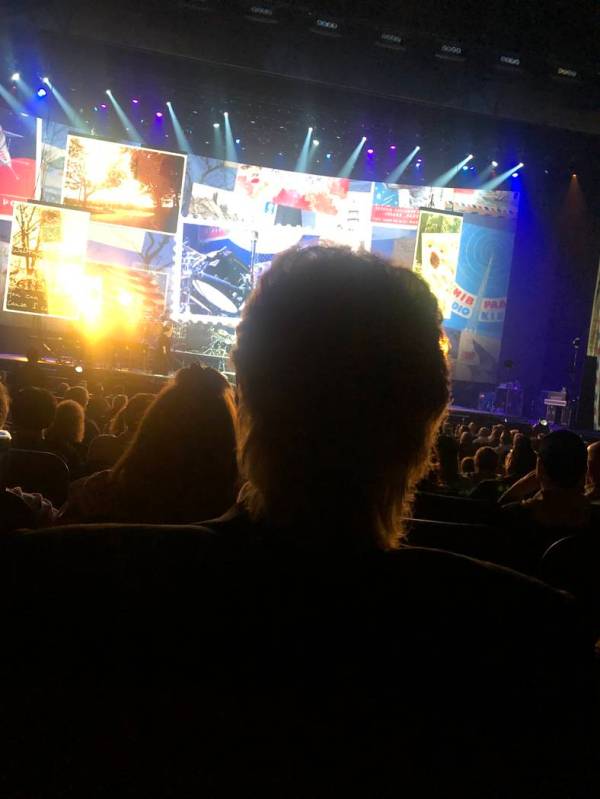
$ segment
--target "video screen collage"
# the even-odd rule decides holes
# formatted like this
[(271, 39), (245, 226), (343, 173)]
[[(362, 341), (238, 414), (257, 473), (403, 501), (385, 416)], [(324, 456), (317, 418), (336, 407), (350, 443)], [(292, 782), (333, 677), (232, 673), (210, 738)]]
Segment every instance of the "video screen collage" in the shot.
[(181, 347), (226, 359), (246, 297), (277, 254), (290, 247), (330, 241), (381, 253), (399, 267), (413, 269), (423, 276), (438, 298), (448, 339), (454, 380), (496, 381), (519, 198), (514, 192), (399, 185), (306, 174), (219, 160), (204, 156), (168, 152), (81, 135), (58, 123), (20, 118), (0, 110), (0, 260), (4, 324), (8, 314), (35, 314), (79, 324), (92, 336), (137, 335), (168, 314), (177, 322)]

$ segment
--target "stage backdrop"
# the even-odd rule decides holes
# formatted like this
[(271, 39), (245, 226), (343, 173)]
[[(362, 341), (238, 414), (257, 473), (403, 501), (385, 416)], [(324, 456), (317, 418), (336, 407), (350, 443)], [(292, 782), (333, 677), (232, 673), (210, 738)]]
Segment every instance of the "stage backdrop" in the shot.
[[(337, 242), (382, 253), (400, 267), (418, 271), (437, 295), (451, 347), (454, 380), (496, 382), (519, 198), (516, 193), (388, 184), (298, 173), (158, 150), (85, 136), (56, 123), (30, 120), (25, 124), (12, 115), (0, 118), (2, 130), (9, 133), (0, 152), (0, 256), (3, 323), (26, 325), (34, 314), (51, 330), (80, 325), (90, 336), (115, 335), (167, 310), (177, 320), (204, 324), (208, 349), (230, 342), (246, 297), (276, 254), (293, 245), (305, 246), (318, 241)], [(20, 155), (30, 165), (16, 181), (16, 164)], [(38, 205), (21, 201), (34, 198)]]

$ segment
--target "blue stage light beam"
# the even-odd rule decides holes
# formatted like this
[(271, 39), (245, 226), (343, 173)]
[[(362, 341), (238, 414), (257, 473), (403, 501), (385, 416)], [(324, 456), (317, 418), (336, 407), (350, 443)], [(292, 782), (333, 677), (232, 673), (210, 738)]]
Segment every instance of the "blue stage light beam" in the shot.
[(169, 113), (175, 134), (178, 148), (183, 152), (190, 153), (192, 152), (191, 145), (178, 119), (172, 103), (171, 101), (167, 101), (166, 105)]
[(133, 142), (142, 144), (144, 142), (144, 138), (140, 132), (136, 128), (134, 124), (131, 120), (125, 113), (123, 109), (112, 93), (111, 89), (107, 89), (106, 93), (119, 119), (128, 135), (128, 139)]
[(67, 118), (73, 127), (84, 131), (89, 132), (89, 127), (79, 114), (75, 110), (72, 105), (68, 102), (54, 84), (49, 84), (50, 89), (59, 106), (61, 107)]
[(493, 160), (480, 172), (477, 178), (477, 182), (480, 184), (491, 178), (493, 174), (495, 178), (495, 171), (498, 166), (498, 161)]
[(0, 96), (7, 104), (11, 109), (17, 113), (26, 113), (27, 111), (26, 107), (20, 102), (16, 98), (13, 94), (0, 83)]
[(386, 180), (389, 183), (396, 183), (402, 174), (406, 171), (412, 160), (420, 150), (420, 146), (418, 144), (389, 174)]
[(352, 152), (349, 157), (340, 170), (337, 177), (350, 177), (362, 149), (367, 140), (367, 136), (363, 136), (358, 144)]
[(225, 157), (227, 161), (236, 162), (238, 161), (238, 157), (234, 139), (233, 137), (229, 114), (226, 110), (223, 115), (224, 117), (225, 141)]
[(307, 130), (303, 145), (295, 165), (295, 171), (302, 172), (306, 172), (308, 168), (308, 164), (313, 131), (313, 127), (311, 125)]
[(520, 169), (525, 166), (523, 162), (519, 162), (500, 174), (482, 184), (478, 189), (488, 191), (496, 188), (502, 184), (507, 179)]
[(474, 158), (474, 154), (470, 154), (433, 181), (432, 185), (438, 187), (443, 187), (448, 185), (451, 181), (463, 168), (467, 164)]
[(221, 160), (225, 160), (225, 140), (220, 122), (213, 122), (213, 157)]

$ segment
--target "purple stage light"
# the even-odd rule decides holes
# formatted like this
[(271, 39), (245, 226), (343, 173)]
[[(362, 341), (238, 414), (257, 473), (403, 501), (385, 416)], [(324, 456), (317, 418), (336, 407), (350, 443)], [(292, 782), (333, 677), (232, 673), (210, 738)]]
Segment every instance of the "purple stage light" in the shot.
[(390, 145), (390, 150), (396, 150), (396, 145)]
[(133, 104), (137, 104), (139, 103), (139, 99), (135, 98), (133, 98), (132, 101)]
[(372, 148), (368, 148), (367, 150), (367, 154), (369, 155), (373, 155), (374, 153), (374, 149)]
[(107, 104), (103, 103), (100, 106), (100, 108), (105, 109), (107, 109)]
[(158, 118), (159, 119), (163, 117), (163, 113), (161, 111), (157, 111), (155, 115), (157, 119)]

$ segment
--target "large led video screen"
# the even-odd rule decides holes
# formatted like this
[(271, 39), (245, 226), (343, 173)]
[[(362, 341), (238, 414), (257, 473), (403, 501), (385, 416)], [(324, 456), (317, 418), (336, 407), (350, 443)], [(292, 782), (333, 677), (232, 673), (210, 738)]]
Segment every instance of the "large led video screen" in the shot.
[(80, 136), (68, 136), (62, 200), (65, 205), (88, 211), (93, 221), (139, 228), (173, 234), (177, 229), (182, 188), (185, 169), (185, 156), (151, 149)]
[[(414, 269), (427, 281), (438, 299), (448, 340), (454, 380), (496, 382), (519, 199), (515, 192), (392, 184), (302, 173), (216, 159), (201, 155), (172, 153), (81, 135), (57, 123), (45, 122), (40, 136), (38, 199), (49, 208), (42, 241), (43, 290), (23, 280), (23, 255), (18, 253), (19, 220), (0, 222), (0, 287), (6, 311), (83, 319), (97, 315), (96, 331), (115, 331), (115, 318), (126, 324), (153, 323), (165, 312), (188, 327), (202, 323), (206, 353), (222, 353), (226, 342), (231, 343), (247, 297), (277, 254), (290, 247), (331, 241), (380, 253), (400, 268)], [(79, 242), (88, 289), (72, 302), (50, 265), (51, 240), (70, 231), (67, 212), (77, 214), (86, 244)], [(78, 263), (72, 238), (62, 248)], [(89, 286), (102, 285), (97, 302)], [(57, 207), (65, 212), (53, 222)]]
[(12, 216), (12, 209), (15, 202), (33, 198), (36, 190), (36, 176), (38, 135), (40, 131), (41, 120), (31, 116), (17, 114), (9, 110), (0, 109), (0, 216)]

